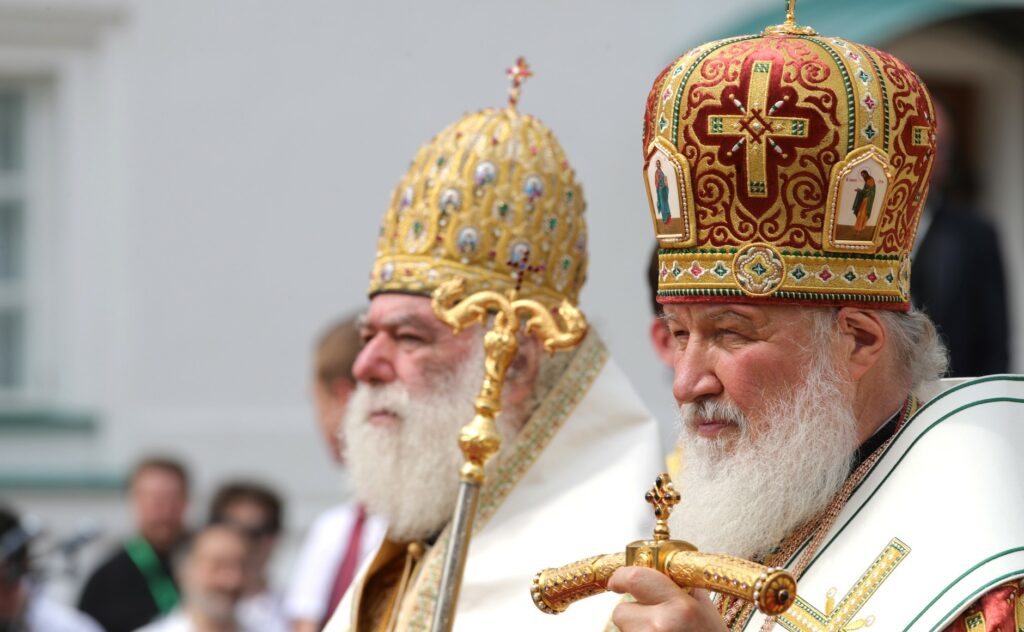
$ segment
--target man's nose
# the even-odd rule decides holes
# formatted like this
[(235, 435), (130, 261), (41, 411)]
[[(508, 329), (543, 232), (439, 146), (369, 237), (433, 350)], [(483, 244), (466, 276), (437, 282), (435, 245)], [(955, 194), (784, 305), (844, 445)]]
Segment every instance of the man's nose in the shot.
[(390, 338), (382, 333), (378, 333), (371, 338), (360, 351), (353, 366), (353, 374), (357, 381), (370, 384), (389, 383), (397, 379), (394, 365), (394, 356), (395, 350), (394, 345)]
[(703, 397), (720, 395), (723, 391), (723, 387), (716, 374), (712, 353), (707, 347), (691, 343), (684, 348), (678, 349), (675, 354), (674, 361), (675, 375), (673, 383), (673, 393), (679, 405), (693, 403)]

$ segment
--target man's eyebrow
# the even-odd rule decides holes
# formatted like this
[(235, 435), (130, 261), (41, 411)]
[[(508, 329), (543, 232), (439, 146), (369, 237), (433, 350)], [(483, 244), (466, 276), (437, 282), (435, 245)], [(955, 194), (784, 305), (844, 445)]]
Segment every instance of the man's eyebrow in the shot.
[(706, 316), (707, 320), (716, 321), (732, 318), (736, 318), (745, 322), (751, 325), (756, 325), (755, 320), (746, 315), (731, 309), (726, 309)]
[[(413, 327), (430, 329), (430, 323), (427, 319), (415, 314), (401, 314), (382, 319), (381, 326), (385, 328), (396, 328), (404, 326), (409, 326)], [(435, 319), (428, 319), (431, 321)]]

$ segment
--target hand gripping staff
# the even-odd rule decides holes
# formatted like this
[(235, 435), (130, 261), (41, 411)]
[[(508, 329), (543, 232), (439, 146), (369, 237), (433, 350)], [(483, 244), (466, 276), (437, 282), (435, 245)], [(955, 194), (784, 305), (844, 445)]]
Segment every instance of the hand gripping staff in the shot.
[(670, 512), (680, 499), (668, 475), (663, 473), (656, 480), (654, 487), (646, 493), (645, 498), (654, 508), (656, 523), (652, 540), (640, 540), (627, 545), (625, 552), (593, 556), (559, 568), (542, 570), (534, 578), (530, 589), (533, 602), (543, 613), (558, 614), (577, 601), (606, 591), (609, 580), (614, 571), (623, 566), (642, 566), (662, 572), (683, 588), (701, 588), (754, 602), (760, 611), (768, 615), (778, 615), (786, 611), (795, 600), (797, 587), (794, 577), (785, 570), (767, 567), (737, 557), (699, 552), (691, 543), (671, 539), (667, 522)]
[(582, 341), (588, 329), (584, 316), (566, 300), (558, 308), (559, 320), (539, 301), (517, 298), (515, 289), (503, 294), (488, 290), (480, 291), (464, 298), (465, 282), (460, 276), (441, 284), (432, 294), (432, 305), (435, 315), (457, 334), (464, 328), (474, 323), (485, 324), (489, 314), (493, 314), (493, 326), (484, 336), (485, 360), (485, 376), (475, 403), (476, 414), (472, 420), (461, 429), (458, 439), (465, 461), (460, 471), (460, 487), (442, 573), (441, 583), (431, 629), (435, 632), (450, 632), (452, 626), (480, 492), (485, 478), (485, 465), (501, 448), (501, 436), (494, 422), (501, 408), (501, 394), (507, 370), (518, 351), (518, 336), (521, 318), (525, 317), (525, 334), (537, 336), (548, 353), (572, 348)]

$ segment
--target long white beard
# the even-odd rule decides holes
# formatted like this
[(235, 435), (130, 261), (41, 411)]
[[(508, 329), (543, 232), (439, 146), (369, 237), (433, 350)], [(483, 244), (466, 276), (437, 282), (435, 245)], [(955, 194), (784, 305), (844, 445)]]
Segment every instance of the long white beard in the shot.
[[(684, 467), (678, 486), (683, 499), (669, 520), (674, 538), (690, 541), (703, 551), (730, 554), (748, 559), (768, 552), (799, 526), (824, 508), (846, 480), (857, 443), (856, 417), (840, 391), (841, 378), (825, 353), (814, 360), (802, 387), (763, 408), (763, 417), (770, 427), (753, 437), (747, 421), (735, 404), (721, 399), (685, 405), (680, 412)], [(741, 432), (728, 443), (719, 438), (707, 439), (696, 434), (693, 417), (728, 419), (737, 423)]]
[[(357, 497), (366, 504), (368, 510), (385, 518), (389, 522), (388, 536), (397, 541), (424, 539), (436, 534), (451, 518), (457, 498), (460, 468), (464, 460), (457, 442), (459, 429), (471, 419), (474, 413), (474, 402), (483, 378), (483, 350), (481, 345), (473, 345), (474, 352), (450, 372), (437, 375), (426, 392), (411, 393), (403, 384), (396, 382), (384, 385), (359, 384), (348, 405), (345, 419), (342, 425), (347, 447), (347, 464)], [(387, 427), (374, 426), (367, 421), (370, 411), (381, 408), (395, 412), (399, 418), (398, 425)], [(502, 414), (497, 420), (503, 435), (503, 454), (514, 435)]]

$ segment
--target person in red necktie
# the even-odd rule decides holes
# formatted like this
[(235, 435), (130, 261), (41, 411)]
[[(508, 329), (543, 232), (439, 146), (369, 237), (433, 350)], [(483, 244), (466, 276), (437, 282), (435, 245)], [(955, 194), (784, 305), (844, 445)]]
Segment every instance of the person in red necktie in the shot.
[[(330, 508), (318, 516), (311, 527), (299, 555), (285, 601), (285, 610), (295, 632), (319, 632), (351, 583), (362, 560), (378, 546), (386, 530), (385, 522), (377, 516), (367, 514), (364, 505), (349, 501)], [(339, 466), (344, 466), (344, 447), (339, 429), (350, 394), (354, 388), (352, 367), (361, 346), (356, 317), (350, 316), (333, 323), (321, 336), (315, 350), (313, 397), (320, 427), (332, 458)]]

